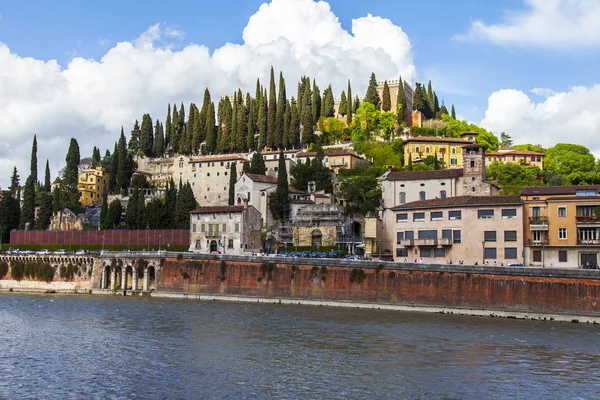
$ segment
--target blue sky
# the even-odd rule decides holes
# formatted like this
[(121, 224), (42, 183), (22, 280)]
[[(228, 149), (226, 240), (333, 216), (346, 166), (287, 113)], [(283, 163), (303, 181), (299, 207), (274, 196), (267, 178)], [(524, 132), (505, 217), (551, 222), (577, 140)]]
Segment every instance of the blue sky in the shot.
[[(410, 47), (399, 52), (404, 61), (382, 66), (381, 71), (405, 71), (413, 67), (420, 82), (431, 79), (439, 97), (449, 104), (455, 104), (459, 116), (482, 125), (496, 133), (507, 131), (520, 141), (551, 145), (564, 137), (565, 126), (556, 123), (565, 119), (555, 108), (576, 110), (598, 98), (597, 67), (600, 57), (600, 31), (585, 19), (600, 17), (600, 6), (580, 0), (548, 1), (539, 0), (379, 1), (332, 0), (327, 3), (345, 31), (351, 32), (353, 20), (364, 18), (369, 14), (391, 20), (387, 33), (399, 28), (407, 37)], [(165, 2), (153, 0), (142, 2), (106, 0), (99, 2), (73, 1), (34, 1), (1, 2), (0, 7), (0, 41), (11, 51), (14, 64), (4, 76), (5, 93), (0, 79), (0, 106), (17, 106), (19, 99), (10, 99), (15, 92), (29, 98), (31, 105), (43, 109), (88, 85), (97, 85), (95, 73), (101, 76), (109, 67), (100, 61), (119, 42), (133, 43), (153, 25), (160, 23), (147, 50), (155, 55), (166, 49), (175, 55), (193, 44), (206, 45), (211, 52), (230, 43), (244, 45), (242, 34), (251, 16), (257, 14), (263, 1), (250, 0), (192, 1)], [(3, 170), (12, 164), (20, 164), (28, 151), (7, 152), (9, 148), (22, 145), (22, 138), (37, 133), (47, 138), (47, 148), (58, 147), (68, 140), (68, 131), (78, 129), (82, 136), (82, 154), (95, 143), (86, 143), (90, 133), (106, 139), (105, 147), (109, 147), (116, 136), (114, 125), (131, 125), (133, 117), (150, 111), (163, 120), (166, 101), (201, 101), (200, 91), (164, 87), (159, 90), (144, 93), (138, 105), (122, 104), (121, 109), (107, 116), (111, 105), (74, 98), (62, 107), (73, 107), (73, 118), (50, 122), (49, 132), (39, 132), (40, 125), (32, 126), (12, 115), (11, 133), (0, 134), (0, 166)], [(377, 67), (378, 59), (359, 59), (354, 66), (351, 53), (343, 66), (330, 72), (339, 75), (352, 70), (353, 85), (365, 86), (371, 69)], [(245, 83), (250, 80), (238, 75), (211, 76), (190, 80), (191, 84), (217, 86), (216, 92), (230, 90), (225, 81)], [(600, 116), (590, 107), (591, 114), (570, 124), (594, 135), (600, 132)], [(100, 84), (95, 95), (98, 99), (116, 97), (135, 102), (115, 88), (104, 89)], [(273, 62), (285, 66), (301, 64), (302, 58), (290, 60), (277, 56)], [(271, 26), (253, 26), (263, 44)], [(155, 84), (162, 79), (149, 71), (139, 75), (151, 80), (137, 84)], [(152, 69), (151, 60), (141, 53), (130, 59), (144, 63), (144, 68)], [(27, 76), (37, 77), (39, 67), (50, 75), (35, 83), (27, 82)], [(40, 82), (44, 95), (25, 95)], [(310, 1), (294, 0), (303, 9), (314, 8)], [(593, 141), (584, 141), (594, 152), (600, 152), (600, 146)], [(330, 77), (333, 85), (348, 78), (334, 76)], [(237, 49), (222, 59), (241, 57)], [(63, 160), (52, 156), (53, 165), (58, 168)], [(365, 35), (377, 35), (376, 29), (369, 28)], [(189, 76), (181, 72), (174, 72), (184, 81)], [(44, 63), (49, 60), (57, 60), (59, 67)], [(74, 58), (86, 67), (78, 70)], [(385, 54), (381, 61), (384, 65), (390, 58)], [(292, 11), (281, 18), (294, 18)], [(271, 40), (275, 40), (278, 31), (275, 27)], [(86, 112), (76, 109), (86, 103)], [(314, 19), (325, 18), (327, 13), (321, 13)], [(17, 69), (22, 76), (11, 77)], [(178, 71), (171, 65), (164, 70)], [(313, 53), (322, 50), (311, 46)], [(86, 73), (92, 82), (84, 81)], [(379, 79), (395, 77), (378, 75)], [(46, 117), (51, 111), (40, 111)], [(72, 85), (63, 92), (63, 85)], [(54, 96), (57, 101), (44, 100)], [(293, 0), (274, 0), (281, 3)]]

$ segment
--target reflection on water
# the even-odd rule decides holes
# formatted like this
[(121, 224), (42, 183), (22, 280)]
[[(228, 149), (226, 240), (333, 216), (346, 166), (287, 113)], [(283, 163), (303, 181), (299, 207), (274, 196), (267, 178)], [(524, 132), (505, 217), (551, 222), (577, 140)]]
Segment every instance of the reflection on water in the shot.
[(121, 398), (191, 399), (286, 398), (428, 399), (537, 398), (600, 398), (600, 326), (413, 313), (293, 306), (235, 304), (148, 299), (78, 296), (33, 296), (2, 294), (0, 302), (0, 398), (42, 399)]

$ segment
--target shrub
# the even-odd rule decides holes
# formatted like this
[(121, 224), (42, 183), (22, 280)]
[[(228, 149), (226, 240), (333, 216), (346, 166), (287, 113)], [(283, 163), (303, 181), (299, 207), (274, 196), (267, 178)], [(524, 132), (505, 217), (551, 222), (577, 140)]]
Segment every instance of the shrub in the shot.
[(50, 264), (46, 263), (45, 264), (41, 264), (38, 271), (38, 279), (48, 283), (52, 281), (54, 277), (55, 273), (55, 270)]
[(0, 262), (0, 279), (2, 279), (7, 275), (9, 267), (7, 262), (2, 261), (4, 262)]
[(356, 268), (358, 269), (353, 269), (350, 280), (350, 282), (360, 284), (363, 282), (366, 277), (366, 275), (362, 268)]
[(11, 276), (13, 280), (19, 281), (23, 279), (24, 268), (24, 264), (21, 262), (13, 262), (15, 263), (11, 263)]

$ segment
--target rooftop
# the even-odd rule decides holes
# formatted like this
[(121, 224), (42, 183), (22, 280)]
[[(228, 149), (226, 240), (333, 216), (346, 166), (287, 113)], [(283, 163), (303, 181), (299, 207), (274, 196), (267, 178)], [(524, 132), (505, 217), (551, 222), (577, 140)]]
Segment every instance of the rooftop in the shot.
[(506, 150), (504, 151), (492, 152), (488, 152), (487, 151), (486, 156), (494, 156), (515, 155), (523, 155), (542, 156), (543, 158), (544, 154), (542, 153), (526, 150)]
[(241, 212), (246, 208), (243, 206), (229, 205), (227, 206), (214, 206), (200, 207), (196, 209), (191, 211), (190, 214), (201, 214), (216, 213), (220, 213)]
[(277, 182), (277, 177), (273, 176), (264, 175), (247, 173), (245, 175), (250, 179), (255, 182), (267, 183), (271, 183), (276, 184)]
[(387, 175), (386, 180), (391, 181), (420, 180), (427, 179), (448, 179), (457, 178), (463, 176), (463, 168), (452, 168), (454, 169), (433, 170), (421, 171), (399, 172), (391, 172)]
[(578, 192), (585, 191), (596, 192), (596, 193), (600, 192), (600, 185), (571, 185), (569, 186), (539, 186), (525, 187), (521, 189), (521, 196), (552, 195), (574, 195)]
[(408, 203), (391, 208), (392, 211), (422, 209), (442, 208), (453, 207), (470, 207), (483, 206), (506, 205), (522, 205), (522, 201), (519, 196), (460, 196), (456, 197), (439, 198), (427, 200), (417, 201)]
[(417, 142), (446, 143), (463, 144), (467, 144), (472, 143), (467, 140), (459, 138), (442, 137), (426, 136), (415, 136), (407, 139), (405, 143)]
[[(324, 151), (324, 155), (327, 156), (342, 156), (346, 155), (358, 157), (358, 155), (352, 151), (351, 150), (343, 149), (331, 149), (333, 150), (328, 150)], [(298, 155), (298, 158), (305, 157), (314, 157), (316, 154), (316, 152), (303, 152)]]
[(189, 157), (189, 161), (194, 163), (199, 162), (205, 162), (226, 161), (239, 160), (248, 161), (247, 157), (243, 155), (239, 154), (226, 154), (222, 155), (206, 156), (193, 157)]

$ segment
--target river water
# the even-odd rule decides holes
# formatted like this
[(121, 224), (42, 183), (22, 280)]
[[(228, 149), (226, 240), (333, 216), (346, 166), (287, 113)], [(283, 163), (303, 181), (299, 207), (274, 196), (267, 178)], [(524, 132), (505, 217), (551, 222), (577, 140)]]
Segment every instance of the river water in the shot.
[(0, 294), (0, 398), (15, 399), (490, 399), (530, 398), (551, 399), (600, 399), (600, 326), (565, 323), (525, 321), (460, 316), (299, 306), (221, 303), (114, 297)]

